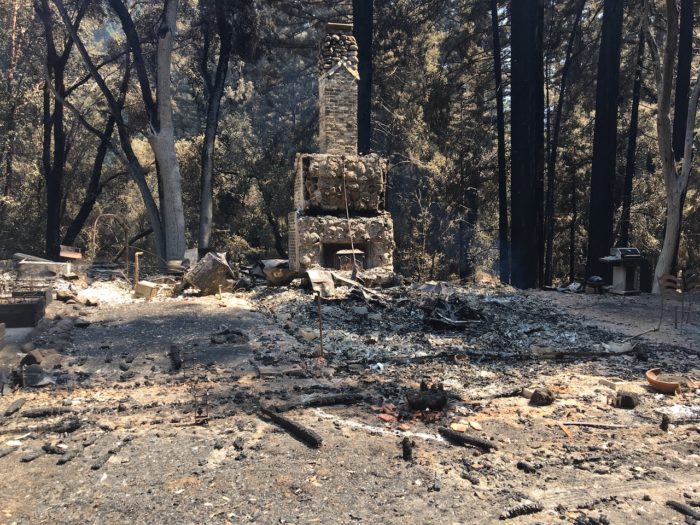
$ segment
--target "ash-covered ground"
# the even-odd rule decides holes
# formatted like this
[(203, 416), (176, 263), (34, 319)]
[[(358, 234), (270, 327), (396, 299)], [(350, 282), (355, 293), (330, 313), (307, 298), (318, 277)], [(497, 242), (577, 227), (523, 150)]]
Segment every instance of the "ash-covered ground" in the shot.
[[(663, 320), (661, 330), (634, 337), (658, 325), (658, 298), (598, 297), (539, 292), (527, 294), (495, 286), (464, 287), (441, 284), (392, 288), (364, 294), (341, 287), (321, 304), (324, 355), (320, 357), (318, 304), (311, 292), (298, 288), (266, 288), (222, 296), (158, 298), (149, 302), (132, 299), (125, 287), (110, 283), (65, 286), (60, 299), (48, 307), (47, 319), (24, 346), (11, 344), (0, 352), (0, 365), (7, 370), (34, 350), (50, 384), (42, 387), (8, 390), (0, 400), (1, 523), (495, 523), (619, 523), (634, 520), (656, 523), (686, 523), (700, 512), (698, 392), (685, 386), (680, 395), (663, 395), (650, 389), (643, 374), (656, 366), (691, 381), (698, 376), (697, 319), (674, 329), (672, 315)], [(262, 411), (272, 411), (323, 441), (319, 448), (309, 447), (303, 437), (272, 420)], [(208, 425), (196, 426), (194, 394), (208, 393)], [(473, 442), (467, 446), (455, 444), (444, 428)], [(635, 409), (620, 408), (628, 398), (634, 399)], [(435, 403), (434, 409), (418, 410), (420, 402)], [(20, 403), (15, 413), (2, 414)], [(664, 413), (668, 427), (660, 429)]]

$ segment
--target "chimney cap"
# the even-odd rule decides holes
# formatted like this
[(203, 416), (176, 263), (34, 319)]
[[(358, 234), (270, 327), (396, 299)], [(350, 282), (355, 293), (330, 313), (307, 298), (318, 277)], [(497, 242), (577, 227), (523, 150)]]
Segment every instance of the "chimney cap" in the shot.
[(352, 34), (353, 30), (353, 24), (347, 23), (329, 22), (326, 27), (326, 32), (329, 34)]

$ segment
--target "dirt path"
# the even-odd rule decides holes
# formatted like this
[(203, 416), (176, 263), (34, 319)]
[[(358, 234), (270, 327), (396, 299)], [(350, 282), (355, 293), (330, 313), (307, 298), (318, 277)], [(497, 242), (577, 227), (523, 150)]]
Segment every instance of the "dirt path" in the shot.
[[(658, 429), (658, 400), (633, 378), (647, 365), (628, 355), (591, 362), (536, 363), (529, 360), (511, 364), (437, 361), (419, 365), (409, 362), (378, 369), (331, 360), (325, 366), (309, 358), (318, 344), (300, 337), (287, 318), (245, 298), (228, 295), (222, 300), (212, 297), (78, 307), (59, 303), (51, 306), (50, 315), (77, 315), (80, 322), (68, 335), (55, 332), (56, 323), (37, 340), (44, 346), (62, 346), (58, 385), (40, 390), (22, 390), (0, 400), (0, 412), (20, 396), (28, 399), (23, 409), (0, 424), (0, 450), (13, 439), (22, 444), (0, 460), (0, 523), (440, 523), (497, 523), (502, 512), (529, 499), (542, 503), (543, 511), (509, 520), (513, 523), (620, 523), (641, 520), (651, 523), (684, 523), (684, 517), (664, 504), (669, 499), (687, 502), (700, 501), (700, 446), (695, 425), (672, 425), (668, 433)], [(437, 433), (437, 424), (407, 417), (402, 424), (380, 420), (375, 405), (402, 412), (403, 393), (421, 377), (439, 378), (455, 393), (445, 416), (475, 423), (469, 432), (494, 442), (498, 449), (488, 453), (447, 444)], [(258, 414), (259, 403), (276, 404), (316, 394), (350, 391), (363, 393), (366, 401), (357, 405), (296, 409), (286, 415), (322, 435), (323, 446), (312, 450)], [(193, 427), (192, 381), (172, 369), (172, 344), (182, 350), (195, 349), (197, 390), (209, 390), (210, 425)], [(627, 375), (628, 387), (641, 393), (644, 402), (635, 412), (610, 407), (600, 376)], [(467, 396), (536, 382), (550, 387), (558, 397), (553, 405), (533, 408), (524, 397)], [(25, 431), (28, 426), (60, 421), (78, 416), (81, 428), (62, 436), (41, 430)], [(557, 422), (586, 419), (625, 426), (611, 429), (568, 428), (569, 437)], [(42, 406), (65, 407), (72, 413), (36, 420), (21, 417), (24, 411)], [(46, 444), (65, 446), (66, 455), (42, 454), (29, 463), (21, 460)], [(413, 463), (402, 460), (400, 441), (405, 434), (415, 443)], [(56, 462), (76, 454), (62, 466)]]

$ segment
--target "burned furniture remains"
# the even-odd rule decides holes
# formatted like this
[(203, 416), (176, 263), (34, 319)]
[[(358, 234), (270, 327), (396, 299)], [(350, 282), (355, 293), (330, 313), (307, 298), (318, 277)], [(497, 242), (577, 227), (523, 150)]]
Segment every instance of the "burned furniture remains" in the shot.
[(43, 297), (12, 297), (8, 298), (0, 299), (0, 323), (2, 323), (8, 328), (35, 327), (44, 316), (46, 302)]
[(289, 269), (300, 273), (312, 268), (329, 268), (339, 270), (360, 270), (374, 269), (393, 273), (393, 222), (391, 216), (384, 208), (384, 197), (388, 162), (377, 154), (357, 155), (358, 62), (357, 57), (358, 48), (349, 23), (330, 23), (321, 46), (319, 62), (319, 137), (320, 153), (299, 153), (296, 158), (294, 196), (295, 211), (289, 215)]
[(45, 308), (53, 300), (53, 285), (58, 273), (65, 273), (68, 265), (64, 263), (59, 263), (24, 254), (15, 254), (11, 261), (4, 261), (0, 268), (0, 323), (4, 323), (7, 328), (35, 327), (44, 316)]

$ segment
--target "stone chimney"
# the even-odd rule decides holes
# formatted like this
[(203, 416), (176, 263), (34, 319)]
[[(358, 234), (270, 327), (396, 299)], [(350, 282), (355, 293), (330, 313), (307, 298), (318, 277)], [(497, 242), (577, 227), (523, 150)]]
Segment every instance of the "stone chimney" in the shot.
[(357, 153), (357, 138), (358, 82), (359, 78), (358, 67), (358, 45), (352, 34), (352, 24), (338, 23), (329, 23), (327, 27), (327, 33), (321, 44), (319, 66), (319, 121), (320, 129), (319, 136), (320, 154), (345, 154), (352, 155)]
[(336, 21), (327, 25), (326, 34), (320, 45), (319, 70), (319, 137), (320, 153), (298, 153), (295, 162), (294, 211), (289, 214), (289, 267), (296, 272), (302, 272), (315, 268), (328, 268), (340, 271), (360, 270), (366, 277), (370, 271), (375, 276), (390, 275), (393, 271), (393, 252), (395, 247), (392, 216), (383, 207), (388, 162), (377, 154), (357, 155), (358, 67), (358, 48), (348, 16), (352, 11), (352, 4), (347, 0), (338, 0)]

